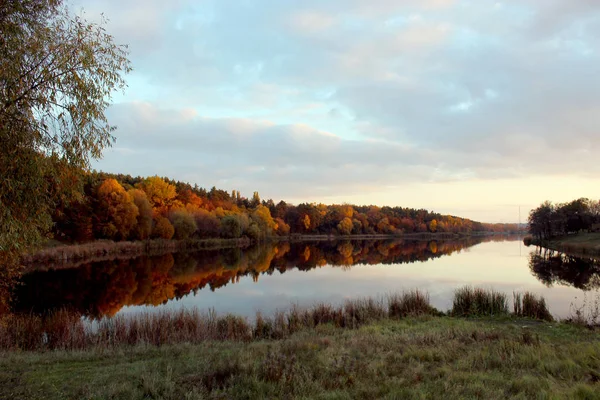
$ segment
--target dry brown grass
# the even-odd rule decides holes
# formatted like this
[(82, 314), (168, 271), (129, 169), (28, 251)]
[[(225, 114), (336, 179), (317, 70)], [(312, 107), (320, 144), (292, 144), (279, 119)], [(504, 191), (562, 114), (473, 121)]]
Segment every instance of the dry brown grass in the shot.
[(530, 292), (526, 292), (523, 294), (517, 293), (513, 293), (513, 314), (517, 316), (550, 321), (554, 320), (547, 307), (545, 300), (542, 296), (537, 296)]
[[(45, 316), (29, 314), (0, 316), (0, 350), (76, 350), (143, 345), (159, 346), (186, 343), (198, 344), (207, 341), (240, 341), (284, 339), (300, 331), (326, 325), (346, 329), (355, 329), (378, 321), (409, 318), (425, 315), (444, 315), (430, 304), (428, 294), (417, 289), (377, 299), (368, 298), (347, 300), (344, 304), (337, 306), (321, 303), (309, 308), (292, 307), (286, 311), (279, 311), (268, 317), (258, 312), (254, 321), (231, 314), (219, 316), (214, 310), (204, 313), (197, 310), (170, 310), (118, 316), (91, 322), (83, 319), (78, 315), (65, 310), (60, 310)], [(503, 315), (508, 313), (505, 295), (494, 291), (467, 287), (455, 292), (454, 306), (450, 314), (454, 316), (464, 316)], [(548, 311), (543, 297), (537, 297), (530, 293), (514, 294), (514, 315), (552, 321), (552, 317)]]
[(440, 313), (429, 304), (429, 298), (427, 294), (416, 290), (391, 296), (387, 300), (363, 299), (348, 300), (341, 306), (321, 304), (305, 309), (295, 306), (286, 311), (277, 312), (270, 318), (258, 313), (252, 322), (245, 318), (232, 315), (218, 316), (213, 310), (203, 314), (197, 309), (140, 313), (128, 316), (121, 315), (92, 322), (86, 321), (76, 314), (62, 310), (43, 316), (29, 314), (0, 316), (0, 350), (77, 350), (97, 347), (110, 348), (125, 345), (149, 345), (158, 346), (181, 343), (198, 343), (211, 340), (247, 341), (257, 339), (283, 339), (301, 330), (328, 324), (341, 328), (355, 329), (368, 323), (388, 318), (397, 318)]

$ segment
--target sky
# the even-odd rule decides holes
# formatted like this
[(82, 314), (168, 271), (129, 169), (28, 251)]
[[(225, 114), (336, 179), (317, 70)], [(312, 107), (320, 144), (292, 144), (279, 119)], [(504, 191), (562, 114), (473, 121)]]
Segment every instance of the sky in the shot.
[(544, 201), (563, 202), (582, 197), (600, 199), (600, 132), (600, 8), (595, 0), (531, 0), (499, 1), (471, 0), (75, 0), (70, 10), (98, 22), (102, 13), (108, 20), (106, 28), (117, 43), (128, 44), (134, 71), (126, 76), (128, 89), (115, 95), (106, 116), (116, 128), (116, 143), (93, 165), (95, 169), (141, 176), (161, 175), (209, 188), (240, 191), (249, 198), (254, 191), (275, 201), (369, 204), (422, 208), (487, 222), (510, 222), (525, 221), (529, 210)]

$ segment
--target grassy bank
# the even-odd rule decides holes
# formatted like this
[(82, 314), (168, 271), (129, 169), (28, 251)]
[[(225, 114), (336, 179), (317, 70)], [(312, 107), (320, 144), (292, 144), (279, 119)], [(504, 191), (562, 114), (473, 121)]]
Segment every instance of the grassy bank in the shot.
[[(455, 292), (452, 309), (445, 314), (431, 306), (428, 294), (417, 290), (389, 295), (384, 298), (351, 299), (338, 306), (323, 303), (304, 309), (295, 306), (287, 311), (280, 311), (271, 316), (264, 316), (259, 312), (253, 320), (234, 315), (217, 315), (213, 310), (203, 314), (196, 309), (171, 310), (105, 318), (92, 323), (82, 320), (79, 314), (65, 310), (57, 310), (44, 315), (26, 314), (0, 314), (0, 350), (19, 351), (28, 351), (109, 349), (124, 346), (150, 345), (159, 346), (182, 343), (200, 343), (212, 340), (230, 340), (253, 341), (265, 339), (283, 339), (303, 329), (313, 329), (329, 324), (340, 329), (356, 329), (364, 325), (384, 320), (391, 320), (424, 315), (462, 317), (500, 317), (533, 318), (539, 320), (554, 321), (543, 299), (530, 293), (515, 293), (513, 297), (513, 312), (509, 311), (507, 295), (495, 291), (469, 287), (465, 287)], [(579, 315), (579, 323), (585, 322), (585, 315)], [(596, 316), (589, 322), (596, 323)]]
[(548, 240), (537, 240), (539, 239), (529, 237), (525, 239), (525, 243), (540, 246), (558, 251), (576, 255), (589, 256), (600, 256), (600, 233), (595, 232), (591, 233), (582, 233), (560, 237), (558, 237)]
[(583, 325), (553, 322), (542, 298), (527, 293), (513, 295), (512, 311), (507, 296), (498, 292), (466, 287), (456, 291), (451, 310), (445, 314), (431, 307), (427, 294), (416, 290), (379, 299), (350, 300), (340, 306), (320, 304), (308, 309), (292, 308), (269, 317), (258, 314), (253, 321), (230, 315), (202, 314), (196, 311), (175, 311), (106, 319), (93, 326), (83, 323), (78, 316), (62, 311), (43, 317), (28, 315), (0, 317), (0, 398), (62, 399), (67, 398), (111, 399), (338, 398), (571, 398), (592, 399), (600, 397), (600, 337), (597, 330)]
[(0, 398), (56, 399), (75, 398), (147, 399), (312, 398), (332, 399), (369, 398), (477, 398), (488, 399), (521, 398), (591, 399), (600, 398), (600, 341), (597, 333), (574, 325), (506, 319), (466, 319), (424, 315), (397, 319), (384, 319), (353, 329), (338, 328), (333, 324), (323, 324), (311, 329), (303, 328), (282, 339), (207, 341), (195, 344), (185, 343), (161, 346), (141, 345), (131, 347), (97, 348), (85, 351), (13, 352), (0, 354)]

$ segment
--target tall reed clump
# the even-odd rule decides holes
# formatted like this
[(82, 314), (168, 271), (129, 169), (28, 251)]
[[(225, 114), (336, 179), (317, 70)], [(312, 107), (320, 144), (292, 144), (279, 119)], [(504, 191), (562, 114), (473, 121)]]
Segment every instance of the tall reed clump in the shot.
[(79, 316), (64, 310), (60, 310), (43, 317), (31, 314), (17, 315), (9, 314), (0, 316), (0, 350), (10, 350), (14, 349), (29, 350), (60, 349), (65, 350), (87, 348), (87, 334), (85, 325)]
[(547, 307), (545, 300), (543, 296), (537, 296), (530, 292), (525, 292), (524, 294), (518, 293), (513, 293), (513, 311), (514, 315), (518, 316), (550, 321), (554, 320)]
[(390, 295), (388, 299), (389, 317), (395, 318), (428, 314), (434, 315), (440, 313), (430, 305), (430, 301), (429, 294), (416, 289), (411, 291)]
[(452, 310), (450, 315), (457, 316), (491, 316), (504, 315), (509, 313), (507, 298), (506, 294), (489, 289), (475, 288), (468, 286), (456, 290), (454, 294)]
[(70, 350), (90, 348), (109, 348), (127, 345), (150, 345), (157, 346), (179, 343), (197, 343), (209, 340), (227, 340), (242, 341), (284, 338), (302, 329), (311, 329), (324, 324), (330, 324), (338, 328), (354, 329), (368, 323), (388, 318), (396, 318), (440, 313), (429, 304), (429, 294), (416, 290), (396, 295), (391, 295), (386, 299), (352, 299), (339, 306), (320, 304), (305, 309), (295, 306), (284, 312), (277, 312), (270, 318), (258, 313), (253, 323), (242, 317), (233, 315), (218, 316), (213, 310), (203, 314), (196, 309), (151, 312), (107, 318), (91, 323), (82, 319), (79, 315), (65, 310), (60, 310), (43, 317), (35, 315), (10, 315), (0, 316), (0, 350)]

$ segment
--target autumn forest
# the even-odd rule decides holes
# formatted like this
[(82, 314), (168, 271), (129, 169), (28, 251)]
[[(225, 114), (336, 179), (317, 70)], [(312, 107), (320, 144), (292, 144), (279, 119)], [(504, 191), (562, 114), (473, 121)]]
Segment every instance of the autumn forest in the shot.
[(180, 240), (214, 238), (235, 238), (246, 237), (256, 242), (272, 236), (305, 235), (392, 235), (416, 233), (454, 233), (467, 234), (483, 232), (515, 232), (519, 227), (515, 224), (487, 224), (453, 216), (440, 214), (422, 209), (371, 206), (308, 204), (291, 205), (284, 201), (262, 200), (257, 191), (250, 197), (244, 197), (237, 189), (230, 192), (213, 187), (209, 190), (181, 182), (155, 176), (146, 178), (93, 172), (79, 177), (81, 190), (75, 200), (66, 201), (58, 205), (52, 217), (53, 221), (52, 236), (64, 243), (85, 242), (99, 239), (120, 240), (173, 239)]

